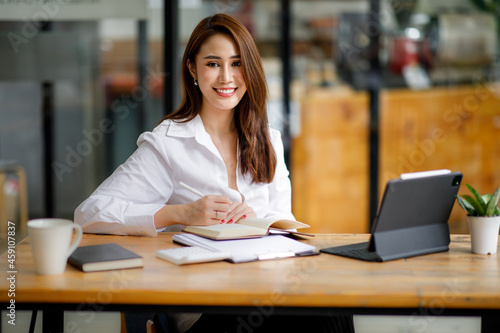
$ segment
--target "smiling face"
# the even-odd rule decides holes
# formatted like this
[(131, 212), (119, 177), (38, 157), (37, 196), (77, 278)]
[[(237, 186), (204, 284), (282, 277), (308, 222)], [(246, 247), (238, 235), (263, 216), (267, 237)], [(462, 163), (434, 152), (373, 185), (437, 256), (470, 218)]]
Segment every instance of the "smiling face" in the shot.
[(196, 56), (194, 64), (188, 61), (188, 67), (193, 78), (197, 80), (198, 86), (203, 95), (202, 113), (210, 110), (231, 111), (237, 106), (246, 92), (246, 87), (243, 75), (241, 59), (240, 55), (234, 42), (230, 37), (224, 34), (217, 34), (210, 37), (200, 48), (199, 52)]

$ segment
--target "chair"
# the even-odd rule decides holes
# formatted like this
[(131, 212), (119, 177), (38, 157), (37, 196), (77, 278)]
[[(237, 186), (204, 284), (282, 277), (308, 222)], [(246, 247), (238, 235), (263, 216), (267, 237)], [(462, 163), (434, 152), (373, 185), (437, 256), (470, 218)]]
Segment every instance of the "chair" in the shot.
[(146, 325), (147, 331), (147, 333), (156, 333), (156, 329), (154, 323), (155, 322), (151, 319), (150, 318), (147, 322), (147, 327)]
[[(149, 319), (146, 324), (146, 329), (147, 333), (156, 333), (156, 330), (155, 325), (153, 319)], [(121, 333), (127, 333), (127, 331), (125, 321), (124, 313), (122, 311), (121, 316)]]

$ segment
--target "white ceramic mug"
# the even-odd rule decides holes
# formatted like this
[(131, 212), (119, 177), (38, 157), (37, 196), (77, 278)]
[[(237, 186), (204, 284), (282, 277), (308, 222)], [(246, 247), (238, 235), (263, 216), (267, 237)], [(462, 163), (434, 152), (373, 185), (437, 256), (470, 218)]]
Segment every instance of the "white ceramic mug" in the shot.
[[(74, 223), (70, 220), (55, 218), (43, 218), (28, 221), (28, 232), (35, 265), (35, 270), (37, 274), (44, 275), (53, 275), (62, 274), (65, 270), (68, 257), (73, 253), (80, 243), (83, 234), (82, 229), (78, 224)], [(76, 231), (76, 237), (71, 244), (73, 229)]]

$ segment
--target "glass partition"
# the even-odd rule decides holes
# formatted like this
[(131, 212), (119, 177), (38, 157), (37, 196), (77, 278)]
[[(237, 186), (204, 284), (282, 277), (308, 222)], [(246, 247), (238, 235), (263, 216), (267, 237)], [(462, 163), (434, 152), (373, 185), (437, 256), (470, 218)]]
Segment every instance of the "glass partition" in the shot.
[[(0, 162), (21, 165), (25, 169), (27, 178), (29, 218), (58, 216), (72, 219), (74, 210), (122, 160), (134, 150), (136, 137), (150, 123), (149, 118), (159, 118), (152, 113), (162, 114), (161, 107), (157, 106), (162, 97), (151, 86), (160, 80), (162, 60), (158, 58), (149, 59), (149, 46), (140, 48), (140, 43), (147, 44), (150, 38), (147, 33), (154, 26), (154, 9), (145, 2), (129, 2), (114, 6), (112, 2), (4, 2), (0, 3)], [(139, 75), (142, 71), (147, 73), (152, 83), (140, 84)]]
[[(444, 168), (464, 172), (464, 181), (475, 185), (482, 192), (491, 192), (500, 185), (500, 175), (496, 170), (499, 143), (498, 36), (499, 26), (497, 12), (480, 0), (380, 0), (259, 0), (182, 0), (172, 12), (177, 24), (165, 21), (165, 1), (151, 0), (142, 3), (145, 7), (139, 16), (121, 13), (120, 6), (91, 11), (55, 11), (46, 4), (29, 12), (18, 12), (20, 6), (28, 6), (30, 2), (1, 3), (0, 17), (0, 160), (16, 161), (26, 169), (29, 198), (30, 217), (47, 216), (49, 206), (53, 215), (71, 218), (75, 207), (108, 175), (135, 150), (137, 137), (143, 131), (152, 129), (163, 116), (177, 107), (181, 99), (177, 72), (184, 47), (194, 26), (204, 17), (219, 12), (225, 12), (241, 20), (253, 35), (263, 60), (269, 91), (269, 118), (272, 126), (282, 131), (287, 149), (293, 189), (293, 211), (296, 218), (312, 225), (312, 232), (368, 232), (373, 218), (373, 202), (378, 203), (388, 179), (398, 177), (400, 173)], [(452, 232), (467, 232), (464, 214), (455, 208), (450, 223)], [(165, 49), (175, 52), (173, 70), (164, 68)], [(165, 45), (165, 31), (177, 33), (176, 45)], [(172, 97), (165, 101), (166, 82), (173, 78)], [(78, 7), (81, 2), (67, 2)], [(108, 2), (95, 2), (98, 7)], [(9, 19), (6, 14), (19, 15)]]
[[(481, 193), (492, 193), (500, 184), (500, 175), (496, 170), (500, 134), (497, 124), (499, 115), (498, 64), (498, 11), (494, 4), (479, 0), (446, 1), (442, 0), (324, 1), (307, 1), (293, 0), (293, 85), (296, 99), (300, 101), (300, 123), (292, 144), (292, 179), (294, 198), (294, 212), (297, 218), (308, 222), (320, 231), (353, 232), (368, 232), (373, 219), (368, 202), (378, 204), (387, 181), (403, 173), (439, 169), (462, 171), (465, 183), (477, 184)], [(450, 220), (451, 233), (468, 233), (468, 228), (464, 212), (455, 204)], [(379, 47), (370, 48), (375, 38)], [(377, 195), (372, 191), (374, 183), (378, 188)], [(464, 185), (459, 193), (467, 191)]]

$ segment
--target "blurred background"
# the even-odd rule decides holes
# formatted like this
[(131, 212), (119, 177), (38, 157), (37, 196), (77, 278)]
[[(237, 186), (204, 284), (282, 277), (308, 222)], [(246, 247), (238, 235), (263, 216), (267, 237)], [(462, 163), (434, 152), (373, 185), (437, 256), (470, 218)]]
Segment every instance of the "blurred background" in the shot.
[[(368, 232), (387, 181), (406, 172), (441, 169), (464, 172), (464, 182), (472, 184), (481, 192), (491, 192), (500, 185), (500, 105), (498, 43), (499, 24), (497, 2), (476, 0), (363, 0), (328, 1), (312, 0), (220, 0), (128, 1), (32, 1), (0, 2), (0, 203), (1, 233), (5, 233), (7, 220), (18, 223), (20, 233), (24, 232), (22, 221), (31, 218), (55, 216), (72, 219), (75, 208), (136, 149), (136, 140), (141, 132), (152, 129), (164, 115), (175, 110), (181, 100), (179, 74), (180, 62), (186, 42), (194, 26), (204, 17), (220, 11), (232, 15), (245, 24), (253, 36), (263, 59), (270, 96), (268, 108), (271, 125), (282, 132), (293, 189), (293, 211), (297, 219), (312, 225), (311, 232)], [(455, 206), (450, 222), (451, 233), (469, 233), (464, 214)]]

